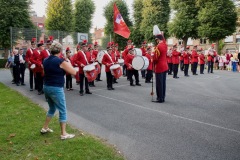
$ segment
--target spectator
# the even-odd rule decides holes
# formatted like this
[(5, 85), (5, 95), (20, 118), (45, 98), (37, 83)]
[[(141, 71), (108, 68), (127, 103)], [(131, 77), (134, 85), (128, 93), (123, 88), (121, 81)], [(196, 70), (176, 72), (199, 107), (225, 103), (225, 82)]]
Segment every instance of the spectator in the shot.
[(49, 110), (48, 111), (44, 125), (40, 132), (43, 134), (49, 132), (53, 132), (48, 126), (57, 108), (59, 111), (59, 119), (61, 130), (61, 135), (60, 137), (62, 140), (72, 138), (76, 135), (72, 134), (68, 134), (66, 131), (67, 113), (65, 96), (64, 91), (64, 78), (65, 72), (68, 72), (69, 74), (76, 75), (76, 71), (72, 66), (70, 62), (70, 61), (59, 58), (60, 53), (62, 50), (62, 46), (61, 44), (57, 42), (53, 42), (50, 47), (50, 49), (51, 55), (47, 58), (44, 60), (43, 64), (45, 76), (44, 77), (44, 91), (46, 99), (48, 99)]
[(10, 56), (7, 61), (5, 65), (5, 68), (9, 68), (13, 79), (12, 78), (12, 83), (14, 83), (14, 76), (13, 71), (14, 57), (14, 53), (12, 52), (11, 51)]

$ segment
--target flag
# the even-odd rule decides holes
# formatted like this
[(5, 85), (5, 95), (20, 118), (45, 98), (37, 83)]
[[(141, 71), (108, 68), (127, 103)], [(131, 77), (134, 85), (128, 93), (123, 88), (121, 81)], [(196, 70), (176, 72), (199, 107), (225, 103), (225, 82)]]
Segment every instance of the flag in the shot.
[(129, 38), (130, 34), (130, 31), (128, 27), (122, 17), (115, 3), (114, 4), (113, 10), (114, 12), (114, 20), (113, 18), (114, 26), (114, 33), (118, 34), (125, 38)]

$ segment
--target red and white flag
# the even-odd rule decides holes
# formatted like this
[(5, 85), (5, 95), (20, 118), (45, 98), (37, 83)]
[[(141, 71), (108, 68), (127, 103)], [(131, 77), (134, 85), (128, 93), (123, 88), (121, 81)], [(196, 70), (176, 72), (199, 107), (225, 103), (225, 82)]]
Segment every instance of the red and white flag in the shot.
[(118, 34), (125, 38), (129, 38), (130, 34), (130, 31), (124, 20), (121, 15), (116, 5), (116, 3), (114, 3), (113, 12), (114, 10), (114, 20), (113, 18), (114, 26), (114, 33)]

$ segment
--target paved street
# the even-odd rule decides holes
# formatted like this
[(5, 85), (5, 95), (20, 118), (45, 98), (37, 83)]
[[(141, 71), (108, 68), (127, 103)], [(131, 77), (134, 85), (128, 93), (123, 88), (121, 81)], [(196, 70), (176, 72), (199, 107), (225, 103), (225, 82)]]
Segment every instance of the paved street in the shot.
[[(114, 84), (115, 91), (108, 91), (106, 88), (105, 74), (101, 76), (104, 81), (94, 83), (98, 87), (90, 88), (93, 94), (80, 97), (78, 93), (80, 87), (74, 84), (74, 91), (65, 91), (67, 101), (69, 122), (74, 126), (80, 129), (107, 140), (111, 144), (115, 144), (128, 160), (240, 160), (240, 73), (236, 73), (225, 71), (215, 71), (214, 74), (207, 74), (205, 69), (205, 74), (196, 76), (184, 77), (182, 72), (178, 71), (180, 79), (174, 79), (168, 75), (167, 80), (167, 96), (164, 104), (151, 103), (151, 84), (146, 84), (143, 79), (140, 79), (141, 87), (131, 87), (125, 77), (121, 77), (118, 84)], [(43, 96), (37, 95), (37, 91), (30, 92), (28, 82), (28, 73), (26, 73), (26, 86), (18, 86), (11, 84), (11, 78), (9, 70), (0, 70), (0, 81), (24, 94), (45, 108), (48, 108)], [(42, 126), (36, 126), (36, 132)]]

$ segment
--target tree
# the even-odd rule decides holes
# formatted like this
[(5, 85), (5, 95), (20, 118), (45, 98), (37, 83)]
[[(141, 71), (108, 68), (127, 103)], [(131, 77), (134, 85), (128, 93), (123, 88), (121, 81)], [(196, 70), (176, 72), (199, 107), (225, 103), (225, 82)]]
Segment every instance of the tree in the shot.
[[(92, 25), (92, 20), (93, 14), (95, 11), (95, 6), (92, 0), (76, 0), (75, 2), (74, 19), (74, 31), (76, 32), (83, 33), (88, 33), (89, 37), (89, 41), (91, 38), (90, 33), (90, 29)], [(77, 44), (77, 33), (76, 33), (73, 35), (74, 41), (74, 43)]]
[[(198, 28), (198, 33), (201, 37), (205, 37), (209, 39), (211, 41), (216, 42), (216, 46), (218, 50), (218, 41), (225, 38), (225, 37), (230, 35), (236, 31), (236, 25), (237, 15), (234, 4), (231, 0), (198, 0), (198, 4), (201, 4), (200, 9), (198, 16), (199, 21), (200, 25)], [(204, 4), (199, 2), (204, 1)]]
[(161, 31), (164, 31), (164, 35), (167, 39), (168, 35), (168, 33), (167, 24), (169, 20), (170, 11), (169, 0), (143, 0), (143, 8), (142, 15), (143, 19), (141, 23), (141, 32), (144, 33), (145, 39), (149, 41), (154, 41), (153, 36), (153, 26), (157, 24)]
[(72, 31), (72, 20), (73, 22), (72, 7), (71, 0), (48, 0), (47, 3), (46, 14), (47, 16), (45, 24), (46, 28), (47, 29), (51, 31), (47, 34), (54, 36), (52, 37), (58, 38), (61, 43), (62, 41), (62, 39), (69, 33), (66, 33)]
[(133, 5), (133, 9), (134, 25), (131, 30), (132, 30), (132, 32), (130, 36), (130, 40), (131, 38), (135, 45), (135, 46), (140, 47), (141, 45), (141, 43), (144, 39), (144, 34), (141, 32), (140, 27), (143, 17), (142, 19), (143, 0), (134, 0)]
[[(125, 1), (117, 0), (111, 0), (104, 8), (104, 18), (105, 16), (107, 23), (106, 21), (105, 30), (105, 34), (109, 36), (110, 35), (112, 35), (112, 39), (113, 41), (118, 43), (119, 45), (119, 49), (122, 50), (126, 45), (127, 40), (124, 38), (118, 35), (113, 32), (113, 6), (115, 2), (125, 22), (131, 31), (131, 29), (132, 23), (129, 18), (129, 11), (127, 5)], [(105, 47), (107, 46), (102, 46)]]
[(5, 49), (5, 53), (4, 57), (7, 58), (8, 54), (8, 50), (11, 46), (11, 34), (10, 27), (15, 27), (20, 28), (24, 27), (25, 28), (29, 28), (33, 27), (33, 25), (30, 19), (29, 12), (29, 7), (31, 3), (29, 0), (24, 0), (18, 1), (12, 0), (6, 1), (1, 0), (0, 3), (1, 8), (0, 13), (0, 38), (0, 46)]
[(169, 23), (169, 33), (173, 36), (179, 39), (182, 39), (184, 47), (186, 47), (188, 38), (190, 38), (190, 37), (194, 39), (198, 38), (198, 32), (197, 28), (199, 25), (198, 19), (197, 18), (199, 9), (196, 5), (196, 0), (184, 0), (186, 1), (178, 0), (171, 0), (171, 1), (170, 5), (172, 9), (176, 11), (175, 17), (173, 18), (172, 22)]

